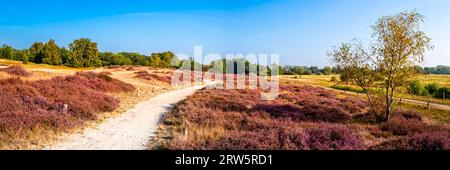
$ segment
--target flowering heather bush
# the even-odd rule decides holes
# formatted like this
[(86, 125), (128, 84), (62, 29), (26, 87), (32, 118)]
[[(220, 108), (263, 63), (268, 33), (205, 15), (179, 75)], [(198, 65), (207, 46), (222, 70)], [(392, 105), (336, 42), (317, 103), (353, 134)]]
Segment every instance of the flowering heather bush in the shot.
[[(368, 149), (417, 149), (426, 150), (449, 149), (449, 129), (436, 125), (429, 125), (423, 122), (421, 114), (407, 110), (398, 110), (393, 113), (389, 121), (375, 125), (359, 124), (351, 127), (358, 127), (353, 130), (344, 124), (351, 121), (355, 123), (366, 122), (379, 123), (382, 118), (366, 112), (367, 108), (366, 102), (355, 97), (344, 97), (326, 89), (309, 86), (284, 85), (280, 87), (280, 95), (278, 99), (271, 101), (260, 100), (260, 94), (263, 90), (202, 90), (189, 97), (178, 105), (172, 114), (167, 115), (164, 123), (176, 127), (175, 137), (164, 146), (168, 149), (225, 149), (230, 150), (250, 149), (265, 150), (269, 149), (296, 150), (361, 150), (367, 148), (366, 144), (374, 143), (369, 139), (360, 137), (356, 131), (361, 131), (365, 135), (368, 130), (377, 142), (382, 138), (387, 141)], [(220, 129), (219, 132), (215, 131), (213, 136), (208, 129)], [(184, 129), (189, 129), (188, 135), (183, 135)], [(376, 130), (378, 135), (374, 134)]]
[(150, 73), (146, 71), (139, 71), (135, 72), (136, 76), (134, 77), (140, 78), (146, 80), (151, 80), (149, 81), (153, 80), (160, 81), (165, 83), (169, 83), (170, 85), (171, 81), (171, 76), (167, 75), (164, 75), (164, 76), (152, 73)]
[(97, 112), (104, 112), (113, 111), (118, 105), (119, 101), (101, 92), (83, 85), (76, 82), (66, 81), (62, 78), (56, 78), (49, 80), (45, 80), (33, 82), (33, 86), (39, 91), (41, 95), (47, 98), (56, 103), (62, 103), (68, 105), (68, 113), (72, 113), (72, 115), (79, 116), (90, 119), (94, 119)]
[(227, 133), (226, 136), (220, 138), (220, 139), (212, 141), (208, 141), (203, 145), (207, 147), (206, 148), (210, 149), (214, 149), (237, 150), (249, 149), (250, 150), (269, 150), (278, 149), (280, 146), (280, 142), (278, 139), (278, 135), (274, 129), (269, 131), (260, 131), (262, 132), (254, 131), (232, 131)]
[(327, 106), (322, 105), (318, 104), (311, 104), (303, 107), (302, 111), (303, 113), (302, 118), (303, 116), (302, 120), (316, 121), (333, 122), (345, 122), (349, 120), (351, 118), (349, 114), (347, 114), (345, 110), (339, 107)]
[(281, 90), (289, 92), (290, 93), (284, 93), (280, 95), (280, 98), (296, 104), (302, 107), (303, 113), (305, 118), (302, 120), (314, 120), (334, 122), (341, 122), (349, 120), (351, 115), (359, 114), (363, 112), (366, 107), (366, 103), (362, 100), (354, 97), (338, 98), (334, 92), (320, 88), (309, 86), (282, 86)]
[(32, 76), (32, 73), (29, 72), (22, 68), (23, 67), (17, 66), (12, 66), (5, 68), (1, 68), (0, 71), (8, 73), (13, 75), (26, 77), (31, 76)]
[(321, 124), (317, 127), (308, 130), (309, 139), (308, 140), (309, 147), (314, 150), (359, 150), (364, 149), (363, 141), (348, 128), (346, 126), (342, 125)]
[(410, 137), (402, 137), (398, 139), (385, 142), (384, 142), (369, 149), (388, 150), (450, 150), (450, 138), (447, 132), (432, 132), (428, 133), (416, 134)]
[(393, 116), (397, 117), (401, 117), (407, 120), (411, 120), (422, 121), (422, 117), (420, 113), (414, 111), (408, 110), (396, 110), (394, 114), (393, 112)]
[(0, 134), (7, 132), (13, 132), (21, 130), (30, 130), (37, 127), (43, 127), (53, 129), (66, 129), (76, 126), (86, 120), (91, 120), (96, 119), (98, 113), (112, 111), (117, 108), (119, 101), (103, 92), (122, 92), (134, 89), (131, 85), (113, 79), (109, 79), (107, 73), (78, 73), (74, 76), (58, 77), (47, 80), (41, 80), (33, 82), (24, 81), (18, 78), (13, 78), (0, 80)]
[(264, 130), (259, 129), (251, 131), (241, 130), (234, 130), (230, 131), (217, 139), (211, 140), (207, 140), (200, 142), (191, 142), (180, 140), (174, 141), (169, 143), (169, 148), (177, 150), (186, 149), (205, 150), (305, 150), (309, 149), (307, 142), (308, 136), (305, 134), (303, 129), (295, 127), (278, 127)]
[(418, 133), (443, 132), (447, 131), (447, 129), (443, 127), (436, 125), (428, 125), (422, 122), (415, 119), (407, 119), (401, 116), (396, 116), (398, 117), (393, 117), (389, 119), (390, 120), (386, 122), (381, 124), (381, 130), (386, 131), (388, 131), (395, 135), (408, 135), (410, 136), (415, 134)]
[(16, 78), (9, 78), (11, 79), (0, 80), (0, 134), (10, 130), (28, 129), (36, 125), (48, 125), (56, 127), (63, 126), (70, 126), (72, 125), (64, 115), (58, 114), (57, 105), (49, 102), (45, 97), (41, 96), (38, 90), (28, 83)]
[(385, 117), (383, 115), (379, 115), (375, 114), (374, 113), (369, 111), (365, 113), (352, 116), (353, 117), (351, 118), (357, 122), (364, 123), (379, 123), (384, 121)]
[(67, 83), (76, 84), (82, 85), (94, 90), (104, 92), (131, 92), (135, 90), (135, 87), (130, 84), (121, 81), (116, 79), (114, 79), (109, 75), (112, 73), (106, 72), (102, 72), (98, 73), (92, 72), (78, 72), (73, 76), (71, 76), (61, 77), (53, 79), (55, 81), (59, 81), (63, 83)]
[(215, 141), (210, 142), (206, 142), (204, 145), (209, 149), (243, 150), (246, 149), (253, 150), (304, 150), (308, 149), (308, 145), (306, 141), (308, 137), (303, 131), (302, 129), (296, 128), (279, 128), (265, 131), (231, 131), (225, 136)]
[[(357, 135), (353, 134), (351, 130), (344, 126), (321, 124), (316, 130), (301, 128), (298, 122), (344, 122), (350, 119), (352, 114), (362, 111), (365, 106), (364, 102), (354, 99), (339, 98), (333, 93), (324, 89), (307, 86), (303, 87), (291, 86), (281, 86), (281, 92), (285, 96), (273, 101), (266, 101), (260, 100), (261, 90), (201, 90), (177, 105), (173, 113), (168, 115), (165, 119), (166, 124), (178, 126), (180, 132), (185, 128), (195, 131), (199, 129), (217, 128), (224, 129), (224, 133), (213, 139), (209, 138), (202, 140), (188, 138), (184, 139), (179, 136), (169, 141), (167, 145), (168, 149), (256, 149), (260, 150), (273, 149), (294, 150), (317, 149), (339, 149), (343, 150), (354, 149), (364, 149), (362, 142)], [(351, 111), (345, 110), (349, 108), (355, 108)]]
[[(377, 115), (369, 111), (369, 112), (352, 116), (352, 119), (358, 122), (367, 123), (379, 123), (384, 121), (385, 119), (384, 115)], [(403, 119), (410, 120), (422, 121), (422, 117), (421, 114), (415, 111), (400, 109), (396, 110), (395, 110), (391, 117), (394, 118), (399, 118)]]
[(261, 104), (256, 107), (259, 109), (268, 112), (273, 116), (279, 118), (290, 118), (297, 121), (328, 122), (345, 122), (351, 119), (351, 115), (361, 113), (366, 107), (366, 103), (359, 99), (350, 97), (343, 98), (339, 98), (331, 91), (320, 88), (309, 86), (281, 86), (282, 93), (279, 98), (289, 102), (283, 105), (277, 104)]
[(317, 104), (313, 104), (302, 107), (291, 103), (283, 105), (272, 104), (266, 105), (268, 104), (257, 105), (254, 109), (259, 109), (265, 111), (269, 113), (276, 118), (287, 118), (296, 121), (300, 121), (323, 122), (344, 122), (350, 120), (350, 116), (338, 108), (327, 107), (323, 107)]

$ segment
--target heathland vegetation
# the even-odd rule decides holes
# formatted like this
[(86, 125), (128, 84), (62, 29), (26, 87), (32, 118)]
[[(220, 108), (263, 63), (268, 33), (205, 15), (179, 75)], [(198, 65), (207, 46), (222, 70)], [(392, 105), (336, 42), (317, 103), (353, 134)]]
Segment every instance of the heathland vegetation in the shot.
[[(277, 65), (264, 66), (238, 58), (229, 60), (225, 59), (217, 60), (203, 65), (191, 59), (180, 59), (172, 52), (153, 53), (149, 55), (131, 52), (100, 52), (95, 42), (85, 38), (78, 39), (69, 44), (68, 48), (60, 47), (52, 39), (45, 43), (37, 42), (28, 49), (18, 50), (6, 45), (0, 48), (0, 58), (8, 60), (0, 69), (0, 148), (27, 148), (38, 143), (50, 133), (57, 133), (74, 129), (90, 121), (98, 120), (102, 113), (115, 111), (122, 108), (122, 101), (127, 101), (130, 105), (135, 104), (138, 96), (149, 96), (153, 93), (169, 89), (173, 68), (198, 70), (189, 76), (201, 75), (206, 71), (217, 73), (256, 75), (263, 73), (273, 76), (274, 71), (300, 79), (311, 78), (315, 81), (298, 82), (291, 79), (281, 79), (279, 98), (272, 100), (261, 100), (261, 93), (266, 92), (260, 89), (203, 89), (177, 105), (175, 109), (164, 117), (161, 131), (151, 143), (151, 148), (164, 149), (285, 149), (294, 150), (303, 149), (310, 150), (413, 149), (428, 150), (450, 149), (450, 111), (446, 109), (427, 108), (396, 101), (396, 97), (403, 94), (412, 94), (416, 96), (443, 98), (449, 98), (448, 84), (438, 78), (431, 81), (424, 81), (421, 77), (432, 77), (437, 75), (424, 76), (419, 74), (448, 74), (448, 67), (444, 66), (422, 68), (416, 65), (423, 64), (425, 51), (431, 49), (430, 40), (419, 28), (423, 17), (415, 12), (404, 12), (397, 15), (382, 17), (373, 27), (375, 42), (368, 50), (358, 43), (344, 43), (328, 53), (334, 67), (281, 66)], [(344, 93), (311, 85), (319, 85), (364, 93), (366, 98), (356, 95)], [(157, 82), (156, 87), (147, 85)], [(18, 60), (20, 65), (9, 60)]]
[[(268, 101), (260, 100), (261, 90), (238, 89), (220, 90), (203, 90), (190, 97), (177, 106), (175, 110), (163, 119), (164, 129), (156, 140), (152, 141), (150, 147), (158, 149), (228, 149), (232, 150), (247, 149), (266, 150), (270, 149), (307, 150), (350, 150), (373, 149), (417, 149), (421, 150), (450, 149), (450, 142), (448, 124), (429, 123), (428, 119), (422, 115), (428, 115), (428, 111), (424, 112), (413, 111), (410, 107), (404, 106), (392, 113), (391, 118), (387, 121), (383, 122), (371, 113), (367, 100), (362, 99), (355, 96), (343, 95), (331, 90), (300, 84), (296, 82), (284, 82), (280, 88), (280, 95), (275, 101)], [(450, 113), (445, 110), (439, 110), (438, 113)]]
[[(332, 74), (334, 69), (341, 74), (340, 81), (350, 82), (366, 95), (364, 96), (343, 93), (314, 86), (310, 86), (308, 81), (301, 83), (282, 78), (279, 97), (274, 100), (261, 100), (262, 89), (203, 89), (176, 106), (175, 110), (163, 119), (164, 124), (158, 138), (150, 143), (150, 147), (160, 149), (229, 149), (233, 150), (246, 149), (268, 150), (273, 149), (304, 150), (362, 150), (366, 149), (437, 150), (450, 150), (450, 135), (448, 109), (427, 108), (400, 102), (394, 98), (401, 89), (410, 89), (409, 85), (414, 84), (413, 78), (419, 75), (418, 67), (424, 60), (426, 50), (432, 49), (431, 40), (419, 29), (423, 18), (418, 12), (401, 12), (396, 15), (382, 17), (372, 26), (376, 43), (367, 50), (360, 43), (345, 43), (331, 51), (329, 55), (336, 68), (328, 67), (323, 69), (302, 67), (285, 67), (289, 74), (313, 74), (306, 70), (312, 69), (315, 74)], [(438, 94), (440, 86), (432, 83), (417, 89), (420, 93)], [(338, 77), (330, 76), (328, 82), (338, 82)]]
[(29, 81), (23, 80), (19, 77), (26, 76), (33, 76), (31, 73), (17, 66), (13, 66), (0, 70), (18, 77), (13, 77), (0, 80), (0, 148), (8, 147), (11, 143), (21, 139), (24, 139), (33, 132), (42, 130), (55, 131), (67, 130), (78, 126), (88, 120), (96, 120), (98, 112), (110, 112), (116, 109), (119, 104), (119, 100), (107, 94), (110, 93), (131, 92), (135, 90), (135, 87), (127, 83), (111, 78), (110, 73), (106, 72), (97, 73), (91, 72), (79, 72), (73, 75), (67, 76), (58, 76), (50, 79), (34, 81)]
[(135, 76), (139, 72), (143, 72), (160, 77), (166, 77), (170, 74), (170, 70), (136, 66), (118, 66), (109, 68), (81, 69), (62, 66), (51, 66), (43, 64), (24, 64), (20, 62), (7, 60), (0, 60), (0, 104), (0, 149), (23, 149), (38, 148), (56, 139), (67, 132), (72, 132), (108, 117), (124, 111), (134, 106), (137, 102), (148, 99), (151, 95), (172, 89), (166, 82), (160, 79), (142, 79)]

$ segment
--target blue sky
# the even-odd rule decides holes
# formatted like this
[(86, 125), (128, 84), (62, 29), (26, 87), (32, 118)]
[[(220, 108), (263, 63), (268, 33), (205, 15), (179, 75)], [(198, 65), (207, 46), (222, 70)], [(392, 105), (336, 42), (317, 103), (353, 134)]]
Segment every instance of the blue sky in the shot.
[(448, 9), (450, 1), (444, 0), (306, 0), (167, 0), (146, 1), (128, 0), (90, 1), (86, 0), (68, 1), (44, 0), (37, 1), (13, 0), (2, 0), (0, 8), (0, 44), (8, 44), (18, 48), (27, 48), (35, 41), (46, 41), (50, 38), (54, 38), (59, 45), (66, 46), (75, 39), (82, 37), (86, 37), (98, 42), (100, 50), (117, 52), (126, 51), (133, 51), (147, 54), (160, 51), (169, 50), (179, 53), (193, 54), (193, 45), (202, 45), (204, 53), (214, 52), (224, 55), (230, 53), (280, 53), (280, 62), (284, 65), (313, 65), (322, 66), (329, 65), (326, 54), (334, 45), (357, 38), (368, 45), (370, 41), (371, 32), (369, 26), (375, 22), (380, 16), (394, 14), (402, 11), (415, 9), (427, 17), (423, 29), (432, 38), (435, 49), (427, 54), (427, 67), (441, 64), (450, 65), (450, 13)]

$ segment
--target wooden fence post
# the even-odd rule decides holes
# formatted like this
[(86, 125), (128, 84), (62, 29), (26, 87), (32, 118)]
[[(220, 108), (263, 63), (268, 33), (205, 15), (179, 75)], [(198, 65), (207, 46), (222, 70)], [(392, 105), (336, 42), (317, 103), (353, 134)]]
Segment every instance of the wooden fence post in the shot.
[(187, 128), (188, 127), (184, 128), (183, 132), (184, 130), (183, 134), (183, 138), (186, 142), (188, 139), (188, 133), (189, 129)]
[(446, 95), (444, 90), (443, 92), (443, 99), (444, 103), (446, 99)]
[(64, 104), (63, 107), (63, 113), (66, 114), (68, 110), (68, 104)]

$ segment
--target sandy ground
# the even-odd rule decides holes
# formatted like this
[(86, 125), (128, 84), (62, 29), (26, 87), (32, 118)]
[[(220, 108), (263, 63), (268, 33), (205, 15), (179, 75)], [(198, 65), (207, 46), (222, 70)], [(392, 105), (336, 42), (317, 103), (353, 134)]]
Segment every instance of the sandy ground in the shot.
[(188, 96), (192, 95), (195, 91), (204, 87), (204, 85), (199, 86), (195, 86), (169, 92), (158, 95), (146, 101), (140, 102), (132, 109), (118, 116), (109, 119), (95, 127), (86, 129), (79, 133), (71, 134), (67, 137), (43, 149), (58, 150), (135, 150), (146, 149), (146, 145), (147, 143), (157, 130), (159, 121), (162, 115), (170, 110), (174, 105)]

